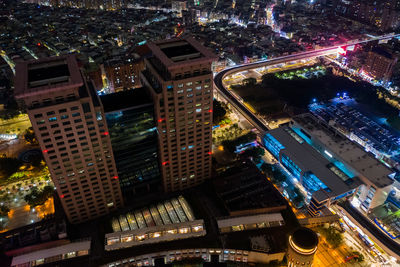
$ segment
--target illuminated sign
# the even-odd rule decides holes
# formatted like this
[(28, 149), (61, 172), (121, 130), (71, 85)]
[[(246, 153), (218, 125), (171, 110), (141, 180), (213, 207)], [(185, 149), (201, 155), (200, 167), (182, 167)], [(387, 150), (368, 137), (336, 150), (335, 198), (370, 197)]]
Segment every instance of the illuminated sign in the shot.
[(341, 47), (338, 47), (337, 52), (338, 54), (342, 55), (346, 55), (346, 51), (345, 48)]

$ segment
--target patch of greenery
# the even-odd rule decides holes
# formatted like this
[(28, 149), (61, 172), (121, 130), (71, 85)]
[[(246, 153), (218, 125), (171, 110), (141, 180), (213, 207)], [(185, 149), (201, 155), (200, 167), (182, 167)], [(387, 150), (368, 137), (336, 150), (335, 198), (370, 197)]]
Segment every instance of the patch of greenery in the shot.
[(237, 138), (233, 140), (228, 140), (222, 141), (222, 146), (223, 144), (224, 149), (231, 153), (235, 153), (233, 152), (235, 151), (237, 146), (241, 144), (244, 144), (255, 141), (257, 137), (257, 136), (254, 132), (250, 132)]
[(242, 84), (245, 86), (253, 86), (257, 84), (257, 79), (255, 78), (249, 77), (251, 78), (246, 78), (242, 80)]
[(220, 101), (214, 100), (213, 103), (213, 124), (216, 125), (217, 125), (221, 124), (221, 120), (223, 120), (227, 112), (225, 108), (223, 106)]
[(300, 69), (281, 72), (276, 73), (275, 76), (279, 79), (290, 79), (288, 80), (297, 79), (308, 79), (318, 77), (325, 75), (326, 71), (325, 67), (321, 66), (315, 66), (313, 67)]
[(247, 149), (243, 152), (242, 156), (248, 158), (253, 158), (253, 161), (257, 163), (260, 162), (261, 158), (261, 157), (265, 155), (265, 150), (263, 148), (259, 147), (254, 147), (252, 148)]
[(215, 129), (213, 133), (213, 143), (220, 143), (225, 140), (232, 140), (237, 138), (242, 135), (244, 131), (239, 127), (237, 123), (233, 124), (233, 125)]
[(357, 257), (353, 258), (352, 261), (355, 262), (363, 262), (365, 258), (364, 259), (364, 255), (357, 251), (354, 251), (353, 250), (352, 255), (357, 255)]
[(25, 141), (30, 144), (38, 144), (38, 142), (36, 138), (35, 134), (32, 127), (29, 127), (29, 128), (25, 130), (24, 137)]
[(8, 206), (4, 205), (0, 205), (0, 216), (7, 216), (9, 211), (10, 211), (10, 208)]
[(54, 191), (54, 187), (52, 186), (46, 186), (41, 190), (37, 189), (37, 187), (33, 187), (30, 193), (25, 196), (24, 199), (31, 207), (33, 207), (44, 204), (46, 201), (48, 199), (53, 196)]
[(331, 226), (330, 226), (327, 228), (322, 227), (318, 228), (318, 231), (325, 237), (327, 241), (331, 246), (335, 248), (340, 246), (343, 242), (343, 237), (342, 233), (341, 233), (333, 227)]

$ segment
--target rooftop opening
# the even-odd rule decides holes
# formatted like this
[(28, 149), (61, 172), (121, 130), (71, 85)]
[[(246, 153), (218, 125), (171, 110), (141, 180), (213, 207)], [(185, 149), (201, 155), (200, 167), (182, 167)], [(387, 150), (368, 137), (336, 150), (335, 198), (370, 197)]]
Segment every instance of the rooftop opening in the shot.
[(55, 84), (69, 81), (70, 74), (67, 63), (63, 60), (55, 61), (46, 63), (32, 64), (28, 66), (28, 79), (29, 87), (32, 88), (38, 87), (50, 84)]
[(159, 46), (160, 50), (170, 59), (175, 62), (183, 61), (185, 60), (194, 59), (202, 57), (202, 54), (195, 48), (189, 43), (185, 41), (179, 41), (177, 42), (168, 43), (160, 44)]

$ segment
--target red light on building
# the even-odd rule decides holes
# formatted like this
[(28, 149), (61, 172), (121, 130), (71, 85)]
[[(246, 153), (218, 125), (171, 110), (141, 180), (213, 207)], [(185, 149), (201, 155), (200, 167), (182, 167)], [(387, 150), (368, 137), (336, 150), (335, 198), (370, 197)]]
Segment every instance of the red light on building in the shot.
[(104, 132), (103, 135), (105, 135), (105, 136), (109, 135), (109, 132)]
[(41, 46), (41, 43), (39, 42), (38, 41), (37, 46)]
[(168, 161), (164, 161), (166, 162), (162, 162), (163, 167), (164, 166), (168, 164)]
[(211, 113), (214, 111), (211, 109), (209, 109), (208, 112)]
[(337, 50), (337, 53), (341, 55), (346, 55), (347, 52), (345, 48), (341, 47), (340, 46)]
[(60, 198), (64, 198), (65, 196), (66, 195), (62, 194), (61, 193)]
[(211, 150), (209, 153), (208, 151), (208, 155), (212, 155), (212, 154)]
[(161, 118), (157, 121), (160, 122), (161, 122), (165, 119)]
[(118, 176), (112, 176), (114, 177), (112, 178), (117, 180), (118, 178)]
[(44, 152), (42, 153), (47, 153), (49, 151), (46, 149), (42, 151)]

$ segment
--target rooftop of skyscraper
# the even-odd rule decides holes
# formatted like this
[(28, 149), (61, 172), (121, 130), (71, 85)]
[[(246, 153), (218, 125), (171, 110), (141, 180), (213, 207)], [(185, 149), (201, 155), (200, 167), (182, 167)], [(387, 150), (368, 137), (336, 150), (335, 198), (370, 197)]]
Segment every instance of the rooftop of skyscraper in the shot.
[(188, 62), (193, 65), (193, 61), (203, 62), (209, 62), (215, 59), (215, 55), (209, 51), (209, 50), (194, 39), (189, 37), (183, 39), (182, 38), (178, 38), (150, 43), (148, 45), (154, 56), (160, 60), (163, 65), (169, 69), (176, 68), (181, 68)]
[(66, 88), (77, 88), (83, 86), (83, 81), (75, 55), (65, 55), (67, 56), (53, 57), (21, 62), (16, 65), (16, 69), (19, 74), (17, 79), (15, 79), (15, 96), (18, 98), (39, 94), (48, 93), (65, 89)]

